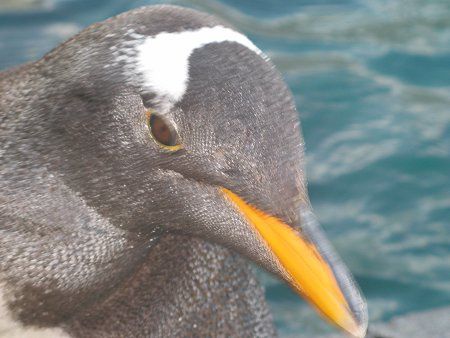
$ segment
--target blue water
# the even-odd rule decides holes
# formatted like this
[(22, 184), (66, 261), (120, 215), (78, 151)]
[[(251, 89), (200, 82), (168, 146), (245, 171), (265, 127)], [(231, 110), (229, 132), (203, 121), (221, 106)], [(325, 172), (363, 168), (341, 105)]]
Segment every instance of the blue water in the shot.
[[(310, 194), (315, 210), (328, 234), (359, 282), (368, 300), (370, 314), (373, 321), (384, 321), (396, 315), (443, 306), (450, 303), (450, 1), (426, 0), (395, 1), (391, 0), (352, 1), (348, 0), (288, 0), (242, 1), (185, 0), (172, 2), (213, 13), (231, 22), (250, 37), (260, 48), (268, 53), (284, 75), (295, 96), (302, 120), (307, 150), (307, 164)], [(0, 69), (38, 58), (51, 48), (89, 24), (134, 7), (155, 2), (143, 0), (0, 0)], [(263, 274), (268, 296), (280, 333), (284, 337), (326, 332), (330, 330), (286, 286)]]

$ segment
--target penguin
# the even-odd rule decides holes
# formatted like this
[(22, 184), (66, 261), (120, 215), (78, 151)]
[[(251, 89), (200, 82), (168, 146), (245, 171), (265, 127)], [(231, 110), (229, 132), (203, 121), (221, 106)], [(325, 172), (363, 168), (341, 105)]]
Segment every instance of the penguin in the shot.
[(364, 337), (367, 327), (366, 303), (354, 280), (327, 240), (314, 215), (308, 197), (304, 163), (304, 146), (298, 114), (290, 91), (269, 58), (244, 35), (220, 19), (191, 9), (158, 4), (133, 10), (88, 27), (38, 60), (0, 73), (1, 144), (0, 169), (0, 337), (272, 337), (277, 335), (261, 288), (249, 263), (255, 263), (287, 283), (313, 306), (323, 318), (354, 337)]

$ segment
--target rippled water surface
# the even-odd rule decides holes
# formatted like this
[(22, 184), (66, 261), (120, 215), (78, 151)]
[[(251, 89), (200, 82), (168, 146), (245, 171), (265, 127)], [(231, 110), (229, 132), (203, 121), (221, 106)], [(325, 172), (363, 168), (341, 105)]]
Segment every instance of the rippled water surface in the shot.
[[(312, 202), (325, 229), (359, 282), (368, 300), (372, 321), (384, 321), (396, 315), (450, 304), (450, 13), (450, 1), (426, 0), (384, 0), (362, 1), (330, 0), (240, 1), (187, 0), (170, 2), (211, 12), (229, 21), (249, 36), (260, 48), (268, 53), (284, 75), (295, 96), (302, 120), (307, 150), (309, 185)], [(87, 25), (128, 9), (157, 2), (141, 0), (136, 1), (106, 0), (0, 0), (0, 69), (38, 58), (50, 49)], [(284, 285), (264, 275), (268, 295), (281, 336), (297, 336), (299, 331), (308, 336), (315, 332), (326, 332), (330, 330)]]

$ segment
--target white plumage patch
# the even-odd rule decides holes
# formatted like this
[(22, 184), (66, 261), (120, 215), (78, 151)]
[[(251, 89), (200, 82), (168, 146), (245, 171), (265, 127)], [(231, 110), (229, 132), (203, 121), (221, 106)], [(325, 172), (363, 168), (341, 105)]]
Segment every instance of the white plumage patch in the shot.
[(197, 30), (172, 33), (163, 32), (151, 37), (145, 38), (142, 43), (137, 46), (137, 72), (144, 77), (144, 86), (159, 96), (164, 98), (172, 103), (179, 101), (183, 96), (187, 87), (189, 72), (189, 58), (193, 51), (208, 44), (226, 42), (236, 42), (248, 48), (264, 58), (264, 54), (245, 36), (229, 28), (221, 26), (204, 27)]
[(2, 286), (0, 283), (0, 338), (69, 338), (71, 337), (60, 328), (41, 328), (29, 326), (25, 326), (21, 323), (15, 320), (8, 309), (4, 293), (2, 290)]

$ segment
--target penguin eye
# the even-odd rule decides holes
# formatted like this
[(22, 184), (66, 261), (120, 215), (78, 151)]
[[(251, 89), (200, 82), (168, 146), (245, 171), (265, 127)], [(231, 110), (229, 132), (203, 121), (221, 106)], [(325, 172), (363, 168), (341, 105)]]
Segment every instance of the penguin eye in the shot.
[(161, 117), (151, 112), (147, 112), (147, 121), (150, 132), (154, 140), (161, 146), (166, 149), (173, 151), (180, 149), (181, 147), (178, 136), (174, 127), (167, 121)]

